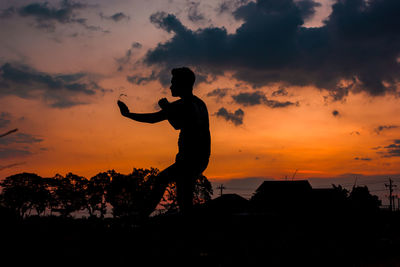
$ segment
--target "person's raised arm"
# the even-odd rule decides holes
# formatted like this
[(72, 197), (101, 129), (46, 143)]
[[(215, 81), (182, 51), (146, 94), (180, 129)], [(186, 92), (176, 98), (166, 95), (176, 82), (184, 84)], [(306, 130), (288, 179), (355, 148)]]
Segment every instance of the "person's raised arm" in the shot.
[(167, 119), (165, 112), (161, 110), (157, 112), (151, 113), (131, 113), (126, 105), (126, 104), (121, 101), (118, 101), (117, 103), (120, 109), (121, 114), (126, 117), (139, 122), (150, 123), (156, 123), (164, 120)]

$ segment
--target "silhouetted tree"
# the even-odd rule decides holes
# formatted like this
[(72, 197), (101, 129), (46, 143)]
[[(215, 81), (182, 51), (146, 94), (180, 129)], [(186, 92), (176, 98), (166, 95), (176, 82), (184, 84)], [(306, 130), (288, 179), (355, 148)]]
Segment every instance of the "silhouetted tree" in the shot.
[(203, 204), (211, 199), (213, 192), (212, 186), (206, 176), (202, 175), (200, 175), (196, 180), (195, 184), (194, 195), (194, 204)]
[(85, 194), (88, 181), (85, 177), (80, 176), (70, 173), (69, 173), (64, 177), (61, 175), (57, 174), (54, 178), (56, 182), (55, 196), (58, 204), (58, 208), (53, 210), (60, 212), (61, 216), (65, 217), (70, 216), (71, 213), (86, 208), (86, 199)]
[(177, 194), (176, 183), (177, 182), (175, 182), (168, 184), (168, 185), (161, 201), (160, 204), (165, 211), (166, 212), (173, 212), (178, 210)]
[(59, 205), (56, 193), (58, 186), (58, 181), (56, 178), (57, 176), (56, 174), (56, 177), (44, 178), (43, 177), (43, 181), (49, 193), (47, 203), (47, 207), (50, 211), (51, 215), (53, 211), (58, 211), (57, 209)]
[(2, 195), (2, 201), (4, 206), (12, 210), (21, 217), (24, 217), (29, 210), (35, 209), (38, 215), (42, 214), (45, 210), (47, 206), (50, 193), (47, 189), (42, 177), (38, 176), (37, 174), (31, 173), (21, 173), (19, 174), (13, 175), (6, 178), (1, 184), (3, 188)]
[(336, 193), (341, 196), (342, 199), (347, 199), (349, 194), (349, 191), (341, 186), (341, 185), (336, 186), (335, 184), (332, 184), (332, 186)]
[(42, 178), (40, 176), (40, 179), (34, 179), (32, 182), (32, 208), (36, 210), (37, 215), (42, 215), (45, 211), (47, 207), (48, 207), (51, 200), (51, 194), (47, 187), (46, 181)]
[(102, 172), (92, 177), (89, 181), (86, 188), (86, 206), (91, 217), (95, 216), (95, 212), (98, 211), (100, 214), (100, 218), (103, 218), (106, 213), (106, 209), (107, 205), (106, 198), (107, 191), (110, 184), (111, 178), (111, 172)]
[(358, 187), (353, 187), (348, 199), (349, 199), (352, 208), (361, 211), (375, 211), (379, 210), (379, 206), (381, 205), (381, 202), (377, 196), (371, 194), (369, 191), (367, 186), (356, 186)]
[(113, 170), (108, 172), (111, 177), (111, 182), (106, 195), (107, 200), (112, 206), (112, 213), (114, 217), (139, 217), (143, 214), (145, 214), (151, 194), (152, 186), (155, 180), (155, 177), (159, 170), (153, 168), (149, 169), (138, 169), (134, 168), (132, 174), (125, 175), (117, 173)]
[[(193, 204), (203, 204), (210, 200), (213, 193), (212, 185), (209, 181), (206, 176), (200, 175), (196, 180), (193, 195)], [(167, 212), (174, 211), (178, 209), (177, 195), (176, 190), (176, 183), (170, 183), (167, 188), (162, 200), (160, 204)]]

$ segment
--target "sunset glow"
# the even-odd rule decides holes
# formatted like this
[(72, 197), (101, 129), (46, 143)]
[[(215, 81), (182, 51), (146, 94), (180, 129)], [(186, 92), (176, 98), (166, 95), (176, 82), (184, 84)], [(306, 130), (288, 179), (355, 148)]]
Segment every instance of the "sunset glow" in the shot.
[[(297, 168), (297, 179), (336, 177), (348, 173), (364, 175), (400, 175), (400, 134), (399, 61), (390, 57), (377, 63), (392, 62), (393, 75), (386, 73), (378, 77), (386, 89), (378, 94), (357, 81), (343, 96), (328, 86), (329, 82), (318, 69), (336, 72), (337, 65), (344, 61), (318, 63), (314, 58), (296, 69), (290, 63), (285, 67), (264, 66), (256, 71), (245, 65), (239, 67), (240, 58), (220, 59), (211, 51), (220, 47), (195, 44), (191, 53), (202, 53), (202, 62), (195, 61), (197, 57), (176, 59), (185, 56), (184, 47), (179, 55), (175, 40), (180, 33), (164, 20), (169, 13), (195, 36), (204, 28), (227, 30), (226, 39), (236, 46), (235, 31), (249, 20), (244, 10), (234, 13), (239, 6), (234, 5), (227, 11), (218, 11), (219, 1), (202, 1), (197, 8), (198, 19), (188, 16), (190, 10), (185, 1), (93, 1), (80, 8), (67, 7), (77, 16), (64, 21), (42, 17), (37, 13), (28, 14), (18, 10), (34, 2), (20, 0), (14, 11), (7, 15), (6, 10), (14, 5), (15, 1), (2, 1), (0, 5), (1, 14), (0, 69), (0, 121), (0, 134), (16, 127), (19, 131), (0, 139), (0, 174), (2, 178), (23, 171), (36, 173), (44, 177), (71, 172), (90, 177), (109, 168), (127, 174), (133, 167), (162, 169), (173, 163), (177, 148), (178, 133), (167, 122), (151, 125), (140, 124), (123, 118), (119, 112), (116, 102), (121, 94), (126, 94), (125, 101), (133, 112), (152, 112), (158, 110), (156, 103), (162, 96), (174, 101), (164, 80), (164, 70), (179, 65), (189, 65), (198, 75), (194, 93), (208, 105), (212, 143), (211, 161), (205, 174), (208, 178), (216, 180), (258, 177), (281, 179), (292, 176)], [(334, 20), (330, 19), (333, 1), (320, 1), (321, 5), (314, 7), (315, 16), (304, 18), (306, 27), (323, 27)], [(350, 79), (348, 70), (351, 64), (368, 64), (369, 57), (365, 54), (365, 62), (349, 55), (349, 63), (342, 66), (343, 80)], [(167, 43), (165, 53), (172, 59), (168, 62), (156, 59), (155, 49)], [(265, 77), (280, 74), (283, 80), (264, 80), (254, 77), (261, 74)], [(49, 1), (48, 8), (62, 8), (59, 1)], [(371, 73), (378, 75), (383, 65), (369, 67)], [(388, 48), (397, 44), (384, 44), (382, 48), (382, 58)], [(245, 114), (241, 117), (233, 117), (239, 108)], [(73, 22), (73, 18), (86, 18), (85, 23)], [(232, 116), (223, 116), (219, 112), (222, 107)], [(62, 88), (51, 87), (55, 81), (64, 84)], [(297, 75), (303, 75), (304, 80), (293, 82)], [(111, 16), (123, 12), (119, 18)], [(373, 49), (372, 45), (361, 49)], [(355, 71), (366, 71), (367, 67)]]

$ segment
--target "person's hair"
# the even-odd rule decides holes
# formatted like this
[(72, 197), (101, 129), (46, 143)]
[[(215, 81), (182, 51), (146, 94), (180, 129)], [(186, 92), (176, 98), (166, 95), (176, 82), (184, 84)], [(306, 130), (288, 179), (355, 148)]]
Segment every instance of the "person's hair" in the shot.
[(187, 67), (182, 67), (180, 68), (176, 68), (172, 69), (171, 74), (181, 83), (185, 86), (192, 88), (195, 82), (195, 75), (193, 71)]

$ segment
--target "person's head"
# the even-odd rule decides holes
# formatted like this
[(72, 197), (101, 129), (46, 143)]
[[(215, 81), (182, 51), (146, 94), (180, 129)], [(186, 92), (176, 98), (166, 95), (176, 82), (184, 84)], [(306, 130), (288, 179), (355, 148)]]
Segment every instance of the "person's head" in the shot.
[(170, 87), (172, 96), (180, 96), (191, 95), (192, 93), (193, 87), (195, 80), (195, 75), (192, 70), (186, 67), (182, 67), (180, 68), (176, 68), (172, 69), (171, 74), (172, 74), (171, 85)]

